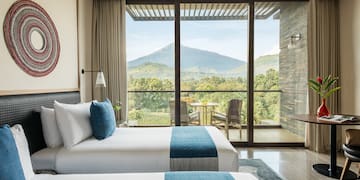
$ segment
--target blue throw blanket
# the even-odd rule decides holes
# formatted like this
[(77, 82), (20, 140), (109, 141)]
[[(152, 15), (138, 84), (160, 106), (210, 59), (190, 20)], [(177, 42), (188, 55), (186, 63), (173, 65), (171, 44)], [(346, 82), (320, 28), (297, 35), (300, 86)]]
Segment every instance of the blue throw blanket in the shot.
[(216, 147), (211, 137), (208, 133), (205, 127), (199, 126), (195, 126), (191, 127), (175, 127), (172, 129), (172, 133), (170, 149), (170, 158), (183, 158), (204, 157), (216, 157), (218, 156)]
[(171, 171), (197, 170), (205, 170), (209, 171), (218, 170), (218, 155), (216, 147), (213, 141), (206, 128), (201, 126), (192, 126), (188, 127), (173, 127), (171, 140), (170, 147), (170, 151)]
[(201, 171), (193, 172), (166, 172), (165, 175), (165, 180), (234, 180), (234, 178), (230, 173), (226, 172), (219, 172)]

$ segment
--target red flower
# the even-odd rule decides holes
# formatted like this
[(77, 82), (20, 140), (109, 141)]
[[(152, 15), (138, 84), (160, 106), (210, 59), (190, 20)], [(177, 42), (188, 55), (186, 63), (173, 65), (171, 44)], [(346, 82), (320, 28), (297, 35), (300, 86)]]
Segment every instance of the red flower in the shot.
[(321, 76), (317, 77), (317, 83), (318, 81), (321, 85), (322, 84), (322, 80), (323, 81), (321, 77), (319, 77)]

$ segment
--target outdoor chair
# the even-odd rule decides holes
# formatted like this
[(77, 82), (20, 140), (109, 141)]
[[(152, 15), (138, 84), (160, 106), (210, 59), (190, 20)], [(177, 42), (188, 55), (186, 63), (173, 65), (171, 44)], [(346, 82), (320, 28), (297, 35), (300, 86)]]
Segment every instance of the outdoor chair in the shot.
[(227, 139), (229, 139), (229, 128), (232, 127), (238, 128), (239, 130), (240, 140), (241, 138), (241, 119), (242, 113), (241, 115), (242, 105), (242, 100), (236, 99), (232, 99), (228, 102), (227, 113), (227, 114), (222, 113), (214, 111), (211, 112), (211, 124), (216, 127), (220, 129), (225, 129)]
[[(186, 125), (184, 126), (191, 125), (200, 125), (200, 112), (196, 111), (196, 112), (189, 113), (187, 107), (187, 103), (183, 101), (181, 101), (180, 109), (180, 113), (181, 125)], [(169, 101), (170, 111), (171, 126), (175, 124), (175, 101)]]

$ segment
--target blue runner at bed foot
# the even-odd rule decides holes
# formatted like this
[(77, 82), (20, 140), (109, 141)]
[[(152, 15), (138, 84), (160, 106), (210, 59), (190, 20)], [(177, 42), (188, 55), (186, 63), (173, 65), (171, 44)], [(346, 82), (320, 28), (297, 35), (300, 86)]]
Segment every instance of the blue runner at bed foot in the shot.
[(166, 172), (165, 175), (165, 180), (234, 180), (234, 178), (230, 173), (226, 172), (220, 172), (202, 171), (196, 171), (192, 172)]
[(216, 157), (218, 156), (216, 147), (213, 141), (206, 128), (201, 126), (192, 126), (188, 127), (173, 127), (170, 148), (170, 158), (189, 158), (210, 157)]

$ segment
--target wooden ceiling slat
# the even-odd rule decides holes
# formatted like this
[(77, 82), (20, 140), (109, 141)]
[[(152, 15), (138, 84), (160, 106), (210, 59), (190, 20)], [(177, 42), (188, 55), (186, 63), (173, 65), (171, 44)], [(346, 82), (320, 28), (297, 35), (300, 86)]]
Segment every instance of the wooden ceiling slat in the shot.
[(211, 10), (211, 15), (209, 16), (213, 17), (216, 12), (218, 8), (218, 3), (214, 3), (213, 5), (214, 5)]
[(144, 17), (148, 17), (149, 15), (143, 5), (142, 6), (141, 4), (139, 9), (141, 9), (143, 14), (144, 14)]
[(200, 16), (201, 12), (203, 9), (203, 4), (199, 4), (200, 6), (199, 10), (198, 11), (198, 15), (196, 16)]
[(155, 17), (159, 17), (159, 16), (158, 12), (159, 14), (158, 9), (157, 6), (155, 9), (153, 4), (152, 3), (151, 6), (150, 6), (153, 13), (154, 13)]
[(137, 13), (141, 16), (145, 16), (144, 12), (143, 12), (142, 8), (137, 8), (137, 5), (134, 6), (137, 11)]
[(268, 1), (268, 3), (265, 10), (262, 12), (262, 15), (266, 16), (268, 13), (272, 12), (275, 7), (272, 5), (276, 5), (273, 3), (269, 3)]
[(230, 4), (230, 6), (225, 15), (226, 16), (230, 16), (230, 14), (233, 9), (235, 4)]
[(188, 3), (189, 8), (188, 9), (188, 15), (190, 18), (191, 14), (190, 16), (191, 10), (191, 3)]
[(211, 12), (211, 10), (213, 7), (213, 3), (210, 3), (210, 8), (207, 9), (207, 15), (205, 16), (209, 17)]
[(208, 6), (208, 3), (206, 3), (205, 6), (205, 8), (202, 8), (203, 12), (202, 16), (205, 16), (206, 10)]
[(225, 8), (224, 6), (223, 11), (221, 15), (219, 16), (224, 16), (225, 12), (226, 14), (226, 9), (228, 8), (229, 4), (225, 4)]
[(127, 7), (127, 9), (126, 7), (127, 11), (132, 18), (136, 18), (136, 17), (132, 10), (131, 11), (131, 7)]
[(234, 7), (229, 14), (231, 15), (229, 16), (235, 16), (235, 13), (240, 6), (240, 5), (241, 4), (237, 3), (233, 5), (235, 6)]
[(276, 16), (274, 15), (279, 14), (275, 12), (279, 11), (280, 13), (279, 8), (273, 8), (270, 12), (265, 15), (264, 16), (265, 20), (266, 19), (268, 18), (272, 15)]
[(215, 15), (215, 16), (219, 16), (219, 14), (220, 14), (222, 9), (224, 5), (222, 2), (220, 5), (219, 3), (219, 9), (218, 9), (216, 14)]
[(197, 4), (195, 4), (194, 7), (193, 15), (191, 16), (196, 16), (195, 13), (196, 15), (197, 9)]
[(166, 14), (165, 5), (161, 5), (162, 11), (160, 11), (161, 16), (163, 17), (167, 17)]
[[(268, 2), (262, 2), (260, 3), (256, 3), (255, 5), (255, 9), (257, 9), (257, 13), (255, 14), (262, 16), (265, 11), (267, 11), (268, 6), (267, 8), (268, 3), (267, 5)], [(258, 5), (258, 9), (257, 7)]]
[(236, 16), (243, 6), (243, 4), (242, 3), (238, 3), (237, 7), (236, 8), (232, 14), (235, 16)]
[[(184, 20), (232, 20), (247, 19), (248, 13), (247, 3), (182, 3), (180, 13), (181, 11), (181, 19)], [(130, 16), (135, 20), (140, 20), (144, 21), (149, 20), (154, 20), (158, 21), (165, 20), (174, 20), (174, 9), (173, 5), (169, 4), (128, 4), (126, 9)], [(279, 14), (280, 7), (278, 2), (257, 2), (255, 8), (255, 15), (256, 19), (267, 19), (275, 14)]]

